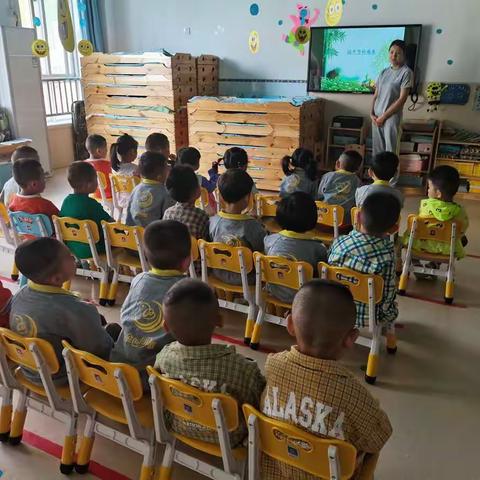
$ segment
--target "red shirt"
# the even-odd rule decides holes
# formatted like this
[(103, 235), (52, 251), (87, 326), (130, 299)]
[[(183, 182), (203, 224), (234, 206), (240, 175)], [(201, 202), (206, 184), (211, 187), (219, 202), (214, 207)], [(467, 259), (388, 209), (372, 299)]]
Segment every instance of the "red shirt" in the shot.
[(0, 327), (9, 328), (9, 307), (8, 303), (12, 295), (11, 291), (8, 289), (3, 287), (2, 283), (0, 281)]
[[(107, 200), (112, 198), (110, 180), (110, 176), (112, 172), (111, 165), (110, 161), (102, 159), (90, 159), (85, 161), (90, 164), (94, 167), (97, 172), (101, 172), (105, 175), (106, 183), (105, 191)], [(101, 194), (99, 189), (97, 189), (94, 195), (96, 199), (101, 199)]]
[(25, 195), (15, 194), (8, 208), (12, 211), (20, 211), (32, 214), (45, 214), (50, 218), (54, 215), (59, 215), (59, 210), (52, 202), (38, 195)]

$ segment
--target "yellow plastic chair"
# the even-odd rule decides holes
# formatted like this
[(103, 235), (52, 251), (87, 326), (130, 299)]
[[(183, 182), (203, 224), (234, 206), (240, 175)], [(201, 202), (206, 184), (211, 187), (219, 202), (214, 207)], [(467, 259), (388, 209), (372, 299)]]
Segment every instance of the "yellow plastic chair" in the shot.
[[(53, 347), (50, 343), (42, 339), (23, 337), (5, 328), (0, 328), (0, 373), (2, 380), (2, 408), (0, 414), (0, 439), (16, 446), (21, 442), (25, 420), (28, 410), (34, 410), (63, 423), (66, 429), (64, 437), (60, 468), (61, 473), (67, 474), (73, 471), (76, 441), (77, 415), (74, 411), (68, 386), (56, 386), (51, 377), (61, 369)], [(39, 374), (42, 384), (33, 383), (25, 374), (21, 366)], [(11, 421), (13, 391), (17, 391), (18, 395), (14, 415)], [(9, 361), (17, 368), (13, 371)]]
[[(100, 202), (104, 208), (109, 214), (113, 215), (113, 204), (112, 200), (107, 198), (106, 191), (107, 186), (109, 181), (106, 177), (104, 173), (99, 171), (96, 171), (97, 176), (98, 188), (101, 197)], [(99, 200), (95, 196), (91, 195), (97, 200)]]
[(196, 207), (201, 209), (206, 212), (208, 211), (209, 201), (209, 193), (207, 189), (203, 187), (200, 187), (200, 197), (196, 200), (195, 205)]
[[(54, 225), (57, 239), (64, 243), (70, 241), (80, 242), (89, 245), (92, 254), (92, 258), (82, 260), (93, 264), (96, 269), (77, 268), (76, 274), (82, 276), (100, 279), (99, 298), (100, 305), (105, 306), (108, 302), (109, 287), (108, 278), (108, 267), (105, 256), (99, 254), (97, 250), (96, 245), (100, 238), (97, 224), (91, 220), (80, 220), (69, 217), (61, 217), (53, 216), (52, 218)], [(70, 289), (70, 285), (64, 285), (64, 288)]]
[[(434, 218), (424, 218), (414, 215), (409, 215), (407, 221), (407, 230), (410, 234), (409, 240), (402, 272), (400, 278), (398, 291), (400, 295), (405, 295), (408, 283), (409, 273), (418, 273), (435, 276), (446, 279), (444, 299), (447, 304), (452, 304), (454, 295), (455, 257), (455, 249), (457, 236), (457, 232), (461, 232), (461, 223), (456, 221), (440, 221)], [(413, 246), (414, 240), (432, 240), (436, 242), (444, 242), (450, 246), (449, 255), (433, 254), (423, 251), (415, 250)], [(443, 264), (448, 264), (446, 273), (439, 268), (428, 268), (421, 266), (412, 265), (412, 259), (416, 259)]]
[(197, 278), (197, 274), (195, 268), (195, 262), (199, 260), (200, 256), (198, 244), (198, 240), (195, 237), (191, 236), (191, 262), (189, 268), (189, 276), (192, 278)]
[[(361, 208), (359, 207), (352, 207), (351, 212), (352, 224), (355, 229), (358, 230), (360, 225), (360, 212)], [(400, 228), (401, 217), (399, 217), (397, 222), (396, 223), (387, 233), (388, 233), (393, 236), (394, 235), (398, 233)]]
[[(156, 436), (158, 443), (167, 444), (159, 474), (158, 480), (170, 480), (174, 461), (212, 479), (223, 479), (240, 480), (244, 478), (246, 459), (246, 450), (243, 446), (232, 449), (228, 433), (238, 429), (239, 423), (239, 407), (237, 401), (231, 396), (218, 393), (207, 393), (176, 380), (169, 379), (163, 376), (152, 367), (148, 366), (149, 379), (153, 409)], [(185, 436), (167, 429), (164, 416), (165, 411), (185, 420), (193, 422), (217, 432), (219, 441), (218, 445)], [(217, 467), (177, 449), (177, 440), (194, 449), (207, 454), (222, 458), (223, 464), (223, 469)]]
[[(0, 251), (9, 254), (14, 254), (15, 250), (15, 242), (14, 235), (11, 229), (10, 219), (8, 215), (8, 211), (5, 205), (0, 202), (0, 224), (1, 236), (4, 238), (5, 242), (0, 245)], [(12, 280), (18, 280), (19, 276), (19, 272), (14, 261), (12, 267), (11, 276)]]
[[(70, 389), (76, 413), (86, 415), (86, 421), (83, 437), (80, 443), (76, 464), (77, 473), (87, 473), (95, 434), (111, 440), (142, 455), (143, 461), (139, 480), (152, 480), (155, 468), (156, 447), (151, 400), (149, 395), (144, 395), (139, 371), (132, 366), (121, 363), (111, 363), (86, 352), (75, 349), (64, 340), (63, 356), (65, 361)], [(86, 393), (82, 393), (82, 386), (90, 387)], [(125, 426), (129, 428), (125, 434)]]
[(260, 467), (260, 454), (264, 454), (288, 465), (320, 479), (331, 480), (348, 480), (355, 474), (357, 452), (354, 446), (344, 441), (327, 438), (322, 438), (288, 423), (265, 416), (250, 405), (244, 404), (242, 408), (249, 432), (248, 443), (248, 480), (256, 480), (261, 478)]
[(331, 266), (323, 262), (318, 262), (318, 270), (320, 278), (338, 282), (348, 287), (355, 301), (367, 304), (369, 313), (368, 328), (373, 338), (359, 337), (356, 342), (370, 349), (365, 377), (366, 382), (370, 384), (374, 384), (376, 380), (378, 371), (380, 347), (382, 342), (382, 326), (387, 328), (386, 336), (387, 340), (387, 352), (391, 354), (395, 354), (397, 350), (395, 329), (394, 324), (384, 325), (376, 320), (376, 310), (375, 306), (382, 300), (384, 284), (383, 278), (378, 275), (374, 275), (364, 274), (348, 268)]
[[(260, 333), (262, 326), (265, 321), (286, 327), (286, 323), (285, 312), (291, 309), (291, 304), (283, 302), (272, 295), (267, 291), (266, 284), (271, 284), (290, 288), (296, 290), (300, 289), (304, 284), (313, 278), (313, 268), (308, 262), (289, 260), (283, 257), (273, 256), (267, 256), (258, 252), (253, 253), (254, 258), (256, 275), (255, 294), (255, 302), (258, 308), (258, 312), (251, 339), (250, 347), (255, 350), (259, 348)], [(275, 310), (275, 314), (269, 313), (269, 309), (273, 307)]]
[[(315, 232), (316, 236), (324, 243), (328, 245), (332, 243), (339, 235), (339, 228), (343, 223), (345, 211), (340, 205), (331, 205), (325, 202), (320, 201), (316, 201), (318, 217), (317, 223), (318, 227)], [(324, 230), (326, 229), (333, 229), (333, 233)]]
[[(104, 234), (107, 263), (108, 267), (113, 271), (113, 276), (109, 287), (107, 303), (113, 307), (115, 303), (119, 280), (130, 284), (135, 274), (131, 275), (120, 274), (120, 267), (124, 266), (134, 270), (140, 269), (144, 272), (149, 272), (149, 266), (145, 256), (143, 245), (143, 236), (144, 228), (137, 226), (127, 226), (121, 223), (110, 223), (102, 220), (102, 227)], [(115, 248), (120, 249), (115, 252)]]
[[(251, 250), (246, 247), (233, 247), (222, 243), (210, 242), (200, 239), (198, 243), (201, 261), (202, 273), (202, 281), (206, 282), (217, 291), (217, 297), (220, 292), (222, 298), (218, 298), (219, 305), (223, 308), (248, 314), (247, 315), (244, 340), (245, 344), (249, 344), (255, 321), (256, 307), (254, 296), (253, 287), (248, 284), (248, 274), (253, 271), (253, 258)], [(223, 281), (208, 273), (208, 269), (217, 269), (239, 274), (241, 278), (242, 285), (234, 285)], [(249, 306), (234, 302), (234, 295), (241, 295), (247, 302)]]
[(273, 233), (277, 233), (282, 230), (282, 229), (275, 219), (276, 215), (277, 205), (281, 198), (280, 196), (276, 195), (268, 195), (256, 194), (256, 202), (257, 216), (263, 224), (268, 232)]
[(122, 220), (123, 213), (127, 206), (130, 195), (133, 190), (140, 182), (140, 178), (135, 176), (127, 176), (115, 174), (111, 174), (110, 178), (114, 218), (118, 221)]

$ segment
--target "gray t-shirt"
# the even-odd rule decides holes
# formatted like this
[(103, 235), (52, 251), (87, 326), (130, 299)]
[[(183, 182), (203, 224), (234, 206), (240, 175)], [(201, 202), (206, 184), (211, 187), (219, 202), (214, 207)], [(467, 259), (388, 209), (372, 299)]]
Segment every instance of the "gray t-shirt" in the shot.
[[(277, 234), (270, 235), (265, 238), (265, 254), (271, 256), (279, 256), (284, 257), (290, 260), (309, 262), (316, 272), (318, 262), (327, 260), (327, 248), (314, 235), (308, 234), (300, 234), (296, 232), (287, 231), (283, 230)], [(286, 303), (291, 303), (295, 295), (296, 291), (287, 287), (275, 285), (268, 285), (268, 290), (273, 296)]]
[(143, 179), (141, 183), (134, 188), (130, 197), (127, 209), (126, 224), (130, 226), (140, 226), (144, 227), (156, 220), (162, 219), (165, 211), (176, 203), (170, 196), (164, 184)]
[(318, 184), (318, 180), (312, 180), (308, 178), (304, 170), (300, 168), (295, 168), (295, 172), (285, 177), (281, 183), (280, 190), (279, 194), (282, 198), (290, 194), (295, 192), (302, 191), (312, 196), (312, 198), (315, 198), (317, 192)]
[(387, 182), (375, 183), (363, 186), (357, 189), (355, 196), (356, 207), (361, 207), (367, 196), (373, 193), (386, 193), (391, 194), (396, 197), (399, 201), (402, 208), (404, 203), (404, 198), (402, 193)]
[(164, 328), (163, 324), (162, 303), (166, 292), (176, 283), (186, 276), (180, 272), (167, 270), (154, 270), (139, 274), (133, 280), (128, 294), (121, 309), (121, 320), (122, 330), (111, 354), (111, 361), (128, 363), (142, 370), (145, 366), (154, 364), (156, 355), (165, 345), (175, 340)]
[[(376, 83), (376, 88), (377, 96), (374, 107), (375, 115), (380, 116), (400, 97), (401, 89), (411, 88), (413, 85), (413, 71), (406, 65), (404, 65), (396, 70), (390, 66), (382, 71), (379, 76)], [(401, 110), (395, 114), (401, 118), (402, 114)]]

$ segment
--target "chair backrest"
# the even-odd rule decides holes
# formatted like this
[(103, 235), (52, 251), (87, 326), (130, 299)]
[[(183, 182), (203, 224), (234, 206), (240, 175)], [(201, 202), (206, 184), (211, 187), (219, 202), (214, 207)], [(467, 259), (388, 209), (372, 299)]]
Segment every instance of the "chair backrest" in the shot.
[[(352, 224), (355, 229), (358, 230), (360, 226), (360, 212), (361, 208), (359, 207), (352, 207), (351, 212)], [(399, 216), (398, 220), (394, 226), (390, 228), (387, 232), (388, 234), (393, 235), (397, 233), (399, 231), (400, 227), (401, 217)]]
[(107, 179), (104, 173), (99, 171), (96, 171), (98, 183), (99, 188), (104, 190), (104, 192), (107, 186)]
[(30, 348), (35, 345), (43, 357), (52, 375), (59, 371), (60, 367), (54, 348), (48, 341), (38, 338), (34, 338), (24, 337), (6, 328), (0, 328), (0, 340), (4, 346), (5, 352), (9, 360), (16, 364), (38, 372), (37, 364)]
[[(357, 452), (354, 446), (344, 441), (326, 438), (322, 438), (307, 432), (293, 425), (266, 416), (247, 404), (242, 407), (245, 419), (249, 424), (252, 417), (257, 421), (258, 437), (260, 444), (256, 448), (273, 458), (322, 479), (328, 479), (345, 480), (350, 478), (355, 472)], [(336, 447), (341, 476), (331, 476), (329, 456), (329, 450), (332, 446)]]
[(61, 217), (53, 216), (52, 219), (53, 219), (58, 239), (62, 241), (74, 241), (82, 243), (90, 244), (89, 239), (89, 235), (91, 235), (91, 241), (95, 244), (99, 241), (100, 237), (97, 225), (93, 220), (81, 220), (70, 217)]
[(336, 205), (331, 205), (325, 202), (320, 201), (316, 201), (318, 218), (317, 223), (325, 226), (332, 227), (339, 226), (343, 224), (344, 216), (344, 210), (342, 206)]
[(133, 176), (128, 176), (116, 174), (112, 174), (110, 177), (112, 189), (113, 192), (118, 193), (131, 193), (137, 184), (138, 185), (140, 182), (140, 178)]
[(349, 145), (345, 145), (345, 149), (343, 150), (347, 151), (351, 150), (355, 151), (361, 155), (362, 157), (362, 159), (364, 159), (366, 151), (366, 145), (354, 144), (347, 144)]
[(372, 279), (375, 293), (374, 303), (377, 304), (382, 300), (384, 284), (384, 280), (381, 276), (361, 273), (346, 267), (340, 267), (328, 265), (327, 263), (319, 262), (318, 265), (318, 270), (320, 278), (338, 282), (348, 287), (350, 290), (354, 299), (359, 302), (367, 304), (369, 303), (369, 280)]
[(207, 189), (203, 187), (200, 187), (200, 196), (197, 200), (195, 204), (196, 208), (200, 208), (205, 211), (209, 204), (209, 193)]
[(234, 247), (222, 243), (210, 242), (201, 239), (197, 241), (200, 252), (204, 251), (205, 258), (207, 267), (224, 270), (236, 273), (241, 273), (241, 257), (243, 257), (244, 266), (247, 274), (253, 270), (253, 258), (251, 250), (246, 247)]
[(48, 237), (53, 235), (53, 230), (51, 222), (48, 216), (44, 214), (32, 214), (19, 211), (14, 212), (9, 212), (10, 219), (10, 223), (16, 235), (20, 236), (27, 235), (37, 237)]
[(68, 342), (62, 341), (63, 346), (71, 352), (76, 372), (80, 381), (90, 387), (104, 392), (120, 399), (122, 395), (115, 375), (116, 371), (121, 371), (130, 389), (133, 401), (139, 400), (143, 395), (143, 389), (140, 375), (137, 369), (130, 365), (122, 363), (112, 363), (102, 359), (90, 353), (73, 348)]
[(446, 221), (441, 221), (434, 218), (422, 217), (412, 214), (408, 216), (407, 223), (407, 231), (412, 232), (414, 221), (416, 219), (416, 224), (414, 236), (415, 240), (431, 240), (445, 242), (449, 243), (451, 241), (452, 233), (452, 225), (456, 224), (456, 232), (459, 232), (462, 226), (460, 222), (452, 220)]
[(161, 391), (162, 401), (164, 409), (183, 419), (197, 423), (205, 427), (216, 430), (217, 426), (212, 408), (212, 401), (217, 398), (221, 403), (225, 419), (225, 423), (228, 431), (233, 431), (239, 427), (238, 402), (231, 396), (219, 393), (207, 393), (177, 380), (170, 379), (162, 375), (152, 367), (148, 366), (147, 371), (150, 375), (154, 375), (158, 382)]
[(102, 226), (104, 233), (105, 241), (109, 243), (112, 248), (123, 248), (138, 252), (142, 245), (144, 229), (139, 226), (128, 226), (121, 223), (109, 223), (105, 221), (102, 221)]
[(191, 236), (191, 261), (193, 262), (198, 260), (200, 256), (199, 252), (198, 241), (195, 237)]
[(277, 195), (263, 195), (259, 194), (256, 196), (257, 212), (257, 217), (275, 217), (278, 203), (281, 199), (281, 197)]
[(255, 251), (253, 255), (256, 267), (260, 269), (262, 282), (283, 286), (298, 290), (303, 284), (309, 281), (313, 278), (313, 267), (307, 262), (289, 260), (283, 257), (273, 256), (267, 256)]
[(0, 225), (1, 233), (7, 242), (11, 245), (15, 245), (15, 242), (12, 236), (10, 229), (10, 220), (6, 206), (0, 202)]
[(4, 203), (0, 202), (0, 217), (8, 226), (10, 222), (10, 221), (7, 208)]

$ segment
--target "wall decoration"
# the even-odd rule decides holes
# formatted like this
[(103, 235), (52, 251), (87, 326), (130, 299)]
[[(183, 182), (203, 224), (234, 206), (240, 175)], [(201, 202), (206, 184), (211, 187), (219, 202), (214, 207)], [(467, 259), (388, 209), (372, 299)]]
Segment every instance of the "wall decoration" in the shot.
[(57, 3), (58, 29), (59, 36), (62, 44), (65, 50), (69, 52), (73, 52), (75, 47), (74, 38), (74, 32), (71, 14), (68, 0), (58, 0)]
[(443, 32), (442, 28), (437, 28), (436, 31), (437, 34), (442, 34)]
[(475, 111), (480, 112), (480, 85), (476, 87), (474, 95), (473, 108), (472, 106), (473, 111)]
[(88, 56), (92, 54), (94, 49), (93, 48), (93, 44), (88, 40), (79, 40), (77, 47), (79, 52), (82, 56)]
[(250, 5), (250, 14), (253, 16), (255, 16), (259, 14), (260, 9), (258, 4), (256, 3), (254, 3)]
[(40, 18), (35, 16), (34, 18), (33, 16), (33, 24), (36, 28), (37, 27), (41, 26), (41, 20)]
[[(309, 30), (318, 20), (320, 13), (320, 9), (315, 9), (312, 17), (309, 7), (299, 3), (297, 6), (297, 12), (289, 16), (293, 24), (293, 26), (288, 35), (282, 33), (282, 40), (297, 49), (302, 57), (305, 53), (305, 48), (303, 43), (299, 43), (296, 37), (296, 33), (299, 27), (303, 27)], [(308, 31), (308, 39), (305, 43), (308, 43), (310, 35)], [(303, 38), (304, 34), (299, 35)]]
[(37, 57), (43, 58), (47, 56), (49, 52), (49, 50), (48, 43), (44, 40), (40, 39), (36, 39), (32, 44), (32, 45), (31, 49), (33, 54)]
[(283, 20), (279, 19), (281, 20), (278, 20), (277, 24), (279, 25), (277, 26), (282, 26), (283, 24)]
[(372, 10), (378, 10), (378, 4), (372, 4)]
[(452, 59), (448, 59), (447, 62), (448, 65), (453, 65), (454, 61)]
[(300, 44), (302, 45), (308, 43), (310, 39), (311, 34), (310, 29), (304, 26), (300, 26), (296, 31), (295, 36), (296, 41)]
[(340, 22), (343, 12), (343, 5), (342, 0), (328, 0), (325, 10), (325, 21), (328, 26), (336, 26)]
[(249, 37), (248, 43), (250, 51), (253, 54), (257, 54), (260, 48), (260, 40), (259, 35), (257, 31), (251, 31)]

